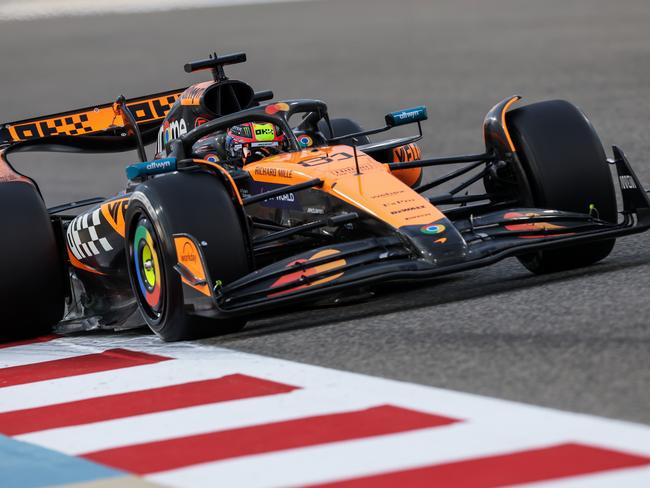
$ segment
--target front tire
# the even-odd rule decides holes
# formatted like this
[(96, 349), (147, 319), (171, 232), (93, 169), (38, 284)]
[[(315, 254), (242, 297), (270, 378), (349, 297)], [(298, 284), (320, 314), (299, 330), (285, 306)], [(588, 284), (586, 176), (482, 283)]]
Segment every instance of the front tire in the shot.
[(212, 319), (193, 315), (185, 310), (182, 278), (174, 268), (177, 262), (177, 254), (172, 238), (173, 234), (189, 234), (199, 242), (205, 243), (202, 250), (210, 276), (226, 284), (250, 272), (251, 268), (245, 231), (239, 218), (230, 195), (222, 183), (214, 176), (204, 172), (172, 174), (153, 179), (140, 185), (130, 201), (126, 216), (127, 228), (126, 236), (128, 269), (133, 290), (143, 316), (151, 330), (165, 341), (188, 340), (240, 331), (247, 322), (243, 319)]
[[(536, 103), (513, 110), (507, 114), (507, 123), (527, 184), (523, 184), (523, 205), (583, 213), (589, 213), (592, 207), (597, 210), (599, 218), (615, 224), (617, 220), (617, 206), (612, 177), (603, 147), (592, 125), (578, 108), (563, 99)], [(522, 264), (531, 271), (539, 274), (576, 268), (593, 264), (607, 257), (615, 244), (614, 238), (603, 241), (547, 251), (542, 251), (520, 257)]]

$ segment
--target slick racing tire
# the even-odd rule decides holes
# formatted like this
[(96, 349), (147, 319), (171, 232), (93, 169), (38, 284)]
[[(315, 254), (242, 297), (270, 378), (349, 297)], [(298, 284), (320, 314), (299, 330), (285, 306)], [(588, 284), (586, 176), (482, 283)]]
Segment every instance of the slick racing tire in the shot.
[(53, 227), (43, 201), (35, 186), (26, 182), (0, 182), (0, 227), (5, 233), (0, 239), (0, 320), (0, 340), (29, 337), (49, 332), (62, 318), (64, 311), (65, 290), (63, 260), (54, 232)]
[[(602, 144), (590, 122), (578, 108), (562, 99), (536, 103), (513, 110), (507, 114), (507, 125), (529, 188), (524, 191), (524, 203), (535, 207), (587, 213), (594, 207), (599, 218), (613, 223), (617, 222), (617, 207), (613, 180)], [(545, 273), (576, 268), (596, 263), (609, 255), (615, 243), (614, 238), (592, 243), (546, 251), (542, 251), (520, 257), (522, 264), (534, 273)]]
[[(356, 122), (350, 119), (344, 118), (335, 118), (330, 120), (334, 134), (331, 134), (329, 128), (324, 120), (319, 121), (319, 129), (327, 138), (334, 137), (338, 137), (363, 131), (363, 128)], [(370, 141), (368, 136), (359, 136), (356, 143), (351, 139), (343, 139), (338, 143), (351, 146), (368, 144)]]
[(189, 234), (200, 243), (206, 243), (201, 247), (211, 279), (220, 280), (226, 284), (250, 272), (251, 268), (246, 234), (229, 193), (220, 180), (213, 175), (201, 172), (186, 172), (162, 176), (141, 184), (134, 193), (129, 203), (126, 215), (127, 228), (126, 239), (128, 269), (132, 287), (142, 314), (150, 328), (165, 341), (188, 340), (240, 331), (247, 322), (243, 319), (212, 319), (189, 314), (184, 308), (183, 283), (180, 275), (174, 268), (178, 261), (176, 250), (172, 239), (173, 234)]

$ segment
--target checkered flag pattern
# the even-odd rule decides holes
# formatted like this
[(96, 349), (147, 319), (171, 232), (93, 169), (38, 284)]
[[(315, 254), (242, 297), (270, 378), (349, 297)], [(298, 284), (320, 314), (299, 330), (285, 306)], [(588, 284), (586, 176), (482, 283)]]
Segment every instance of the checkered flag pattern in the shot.
[(98, 208), (90, 214), (84, 214), (74, 219), (67, 228), (67, 240), (68, 246), (73, 255), (78, 259), (83, 259), (98, 255), (101, 249), (106, 252), (114, 250), (113, 248), (105, 237), (99, 237), (97, 231), (100, 224), (100, 209)]
[(64, 119), (55, 119), (55, 127), (59, 128), (64, 126), (63, 121), (67, 127), (63, 129), (57, 129), (62, 133), (70, 135), (74, 135), (85, 134), (90, 133), (96, 131), (89, 125), (85, 125), (88, 121), (88, 116), (85, 114), (81, 114), (78, 116), (71, 116)]
[(88, 122), (88, 114), (80, 114), (78, 115), (68, 116), (63, 118), (53, 119), (54, 127), (49, 126), (49, 129), (54, 131), (54, 134), (61, 135), (76, 135), (92, 133), (96, 131)]

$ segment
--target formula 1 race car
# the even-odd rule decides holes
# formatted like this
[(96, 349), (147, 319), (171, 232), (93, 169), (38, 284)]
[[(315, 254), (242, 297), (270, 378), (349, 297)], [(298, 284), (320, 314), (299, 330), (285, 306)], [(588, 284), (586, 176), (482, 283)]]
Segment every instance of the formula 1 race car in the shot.
[[(100, 328), (119, 329), (147, 325), (164, 340), (173, 341), (241, 330), (249, 318), (299, 305), (316, 306), (351, 298), (375, 285), (398, 280), (423, 280), (488, 265), (513, 255), (535, 274), (591, 265), (610, 254), (616, 238), (650, 228), (650, 201), (622, 151), (614, 146), (612, 159), (607, 159), (599, 138), (583, 113), (565, 100), (545, 101), (510, 110), (518, 95), (502, 101), (489, 111), (484, 122), (485, 153), (422, 159), (418, 145), (427, 111), (424, 106), (388, 113), (383, 127), (366, 131), (350, 119), (330, 119), (326, 104), (317, 100), (272, 101), (273, 92), (255, 92), (248, 84), (225, 77), (224, 66), (246, 61), (244, 53), (206, 59), (185, 65), (186, 72), (209, 69), (215, 79), (186, 88), (64, 113), (4, 124), (0, 128), (0, 226), (4, 232), (0, 245), (0, 325), (4, 336)], [(137, 149), (141, 161), (127, 167), (128, 187), (112, 198), (94, 198), (46, 209), (36, 182), (13, 169), (6, 156), (21, 151), (117, 152)], [(367, 137), (409, 124), (419, 129), (416, 135), (372, 142)], [(449, 173), (423, 181), (422, 167), (455, 165)], [(619, 213), (610, 165), (615, 167), (623, 205)], [(155, 158), (149, 160), (144, 146), (157, 143)], [(425, 192), (446, 186), (446, 190), (425, 197)]]

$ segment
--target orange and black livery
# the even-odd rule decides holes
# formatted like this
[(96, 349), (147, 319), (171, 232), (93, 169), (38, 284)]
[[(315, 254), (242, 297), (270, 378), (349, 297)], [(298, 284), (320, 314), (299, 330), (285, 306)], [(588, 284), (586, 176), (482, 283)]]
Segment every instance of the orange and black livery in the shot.
[[(316, 99), (275, 100), (271, 91), (255, 91), (247, 83), (227, 77), (223, 67), (247, 61), (243, 52), (187, 63), (185, 71), (210, 70), (213, 79), (192, 86), (138, 98), (117, 97), (114, 102), (0, 125), (0, 227), (11, 230), (0, 240), (0, 335), (28, 335), (50, 330), (121, 329), (146, 325), (167, 341), (238, 331), (251, 316), (363, 296), (376, 285), (397, 281), (418, 281), (489, 265), (511, 256), (537, 274), (589, 265), (608, 257), (618, 237), (650, 229), (650, 200), (622, 151), (615, 146), (609, 159), (589, 121), (576, 106), (558, 99), (513, 108), (521, 97), (512, 95), (489, 110), (483, 122), (484, 152), (440, 157), (423, 157), (420, 146), (428, 110), (423, 106), (389, 112), (377, 128), (365, 129), (351, 119), (331, 118), (326, 103)], [(13, 168), (8, 157), (21, 151), (121, 152), (134, 150), (140, 160), (126, 166), (128, 182), (122, 193), (46, 208), (36, 182)], [(382, 138), (395, 127), (411, 128), (411, 135)], [(155, 144), (155, 153), (148, 157), (147, 145)]]

